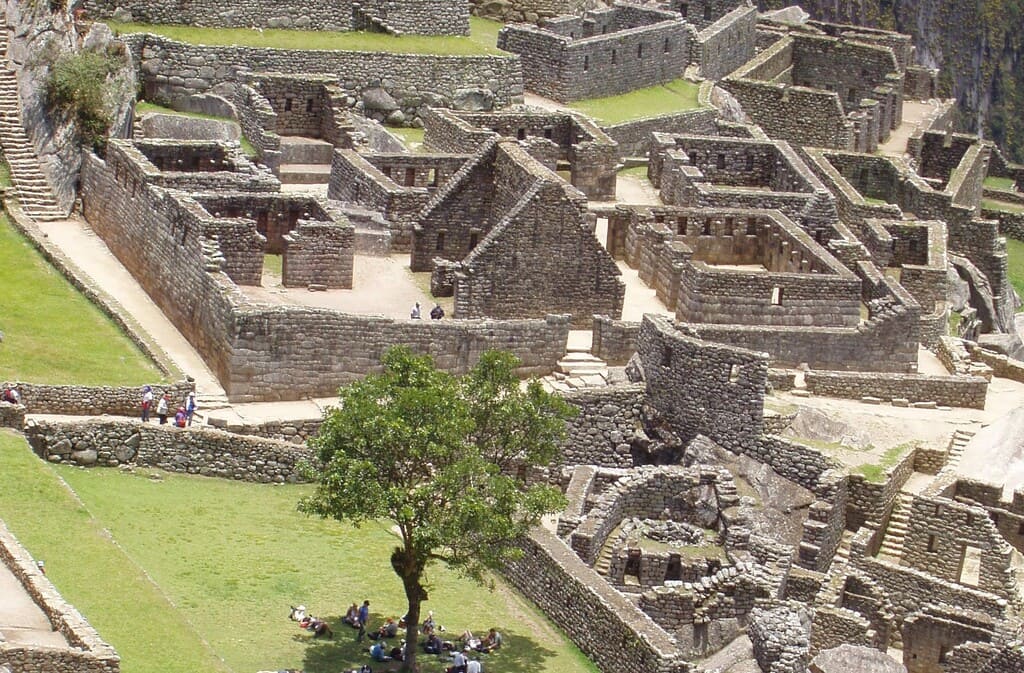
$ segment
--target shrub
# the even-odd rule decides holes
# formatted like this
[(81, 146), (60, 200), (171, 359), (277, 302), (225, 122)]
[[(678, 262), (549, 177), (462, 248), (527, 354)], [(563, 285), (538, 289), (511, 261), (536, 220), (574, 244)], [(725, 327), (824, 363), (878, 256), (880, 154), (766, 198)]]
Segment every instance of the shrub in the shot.
[(58, 110), (74, 118), (84, 140), (93, 145), (101, 142), (112, 122), (107, 103), (109, 87), (107, 79), (119, 66), (118, 60), (108, 55), (92, 51), (61, 55), (52, 66), (46, 81), (46, 92), (49, 103)]

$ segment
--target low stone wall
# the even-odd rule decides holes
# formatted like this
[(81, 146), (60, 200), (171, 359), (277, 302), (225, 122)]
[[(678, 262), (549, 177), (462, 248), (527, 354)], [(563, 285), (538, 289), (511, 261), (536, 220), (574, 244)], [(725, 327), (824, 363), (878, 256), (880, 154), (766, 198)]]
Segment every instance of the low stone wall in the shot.
[(140, 422), (98, 419), (67, 421), (32, 420), (25, 426), (25, 433), (31, 447), (38, 456), (51, 462), (87, 466), (104, 466), (135, 465), (171, 471), (245, 481), (267, 483), (297, 482), (302, 480), (299, 470), (300, 462), (313, 458), (311, 450), (276, 440), (247, 437), (212, 429), (195, 427), (182, 429), (169, 425), (144, 424)]
[(985, 219), (996, 220), (999, 222), (999, 231), (1000, 235), (1020, 241), (1024, 241), (1024, 213), (1015, 213), (1003, 211), (995, 211), (984, 209), (982, 214)]
[[(0, 382), (0, 389), (10, 385), (16, 385), (25, 409), (25, 413), (86, 416), (93, 415), (138, 416), (141, 411), (142, 386), (85, 386)], [(170, 394), (172, 407), (181, 404), (194, 388), (194, 384), (182, 381), (174, 384), (151, 384), (155, 399), (165, 393)]]
[(984, 409), (988, 383), (984, 378), (973, 376), (941, 376), (918, 374), (908, 374), (808, 371), (805, 375), (806, 388), (813, 394), (847, 399), (876, 398), (883, 400), (903, 399), (909, 402), (934, 402), (940, 405)]
[(637, 340), (640, 329), (640, 323), (618, 320), (614, 320), (607, 316), (594, 316), (591, 353), (609, 364), (614, 366), (626, 364), (636, 351), (637, 347)]
[(209, 426), (234, 434), (278, 440), (294, 444), (303, 445), (318, 434), (323, 422), (323, 418), (309, 419), (298, 419), (267, 421), (259, 424), (231, 424), (221, 419), (214, 418), (207, 421)]
[(850, 474), (848, 484), (848, 504), (846, 514), (846, 527), (850, 530), (856, 530), (868, 521), (881, 522), (890, 510), (901, 489), (913, 473), (918, 462), (916, 447), (894, 466), (886, 470), (886, 479), (881, 483), (869, 482), (863, 475)]
[(14, 428), (20, 430), (23, 426), (26, 413), (26, 409), (24, 405), (19, 404), (17, 405), (5, 402), (0, 402), (0, 427), (5, 427)]
[(779, 436), (763, 435), (757, 443), (747, 448), (741, 452), (759, 461), (766, 464), (782, 476), (814, 492), (819, 492), (823, 474), (837, 467), (835, 461), (812, 448), (791, 441)]
[(54, 630), (58, 631), (68, 640), (69, 648), (38, 647), (12, 643), (0, 638), (0, 660), (15, 673), (120, 673), (120, 659), (112, 647), (106, 643), (78, 611), (65, 601), (53, 585), (39, 569), (35, 561), (0, 520), (0, 563), (7, 566), (35, 602), (46, 615)]
[(634, 120), (602, 127), (605, 133), (618, 143), (618, 153), (620, 157), (646, 157), (651, 147), (651, 133), (656, 131), (665, 133), (699, 135), (714, 135), (716, 131), (715, 123), (718, 113), (714, 108), (702, 107), (701, 108), (665, 115)]
[(503, 573), (506, 578), (553, 621), (561, 626), (584, 654), (592, 660), (603, 673), (686, 673), (691, 667), (679, 658), (674, 640), (630, 600), (614, 589), (560, 540), (547, 530), (538, 528), (522, 542), (523, 556), (506, 567)]
[(995, 376), (1009, 379), (1020, 382), (1024, 382), (1024, 361), (1017, 360), (1004, 355), (993, 352), (980, 347), (974, 347), (971, 352), (971, 358), (983, 363), (991, 368)]

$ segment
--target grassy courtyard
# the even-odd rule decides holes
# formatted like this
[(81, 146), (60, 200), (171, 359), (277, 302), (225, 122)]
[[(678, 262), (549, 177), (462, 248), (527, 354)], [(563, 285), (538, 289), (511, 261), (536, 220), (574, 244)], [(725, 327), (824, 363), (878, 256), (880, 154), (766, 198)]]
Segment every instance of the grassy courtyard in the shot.
[(116, 325), (54, 269), (8, 221), (5, 216), (0, 216), (0, 283), (5, 289), (0, 295), (0, 329), (4, 334), (0, 347), (0, 378), (39, 383), (95, 385), (131, 385), (162, 380), (162, 375), (143, 353), (119, 330)]
[(692, 109), (699, 107), (698, 96), (700, 86), (681, 78), (665, 84), (641, 89), (620, 95), (582, 100), (571, 103), (570, 107), (584, 113), (605, 124), (614, 124), (630, 120), (660, 116)]
[[(124, 673), (189, 673), (200, 670), (234, 673), (302, 667), (307, 673), (336, 673), (365, 663), (367, 643), (355, 644), (353, 630), (335, 625), (335, 640), (313, 640), (286, 618), (290, 605), (304, 603), (313, 613), (336, 621), (350, 602), (370, 599), (374, 621), (404, 612), (401, 586), (390, 568), (388, 557), (396, 538), (382, 524), (356, 528), (304, 517), (294, 507), (310, 487), (257, 485), (195, 477), (138, 471), (132, 475), (115, 470), (54, 467), (32, 456), (21, 437), (0, 430), (0, 516), (36, 558), (45, 559), (48, 574), (60, 590), (120, 652)], [(591, 673), (596, 670), (537, 610), (499, 580), (492, 591), (439, 568), (431, 572), (430, 600), (425, 604), (453, 634), (470, 627), (475, 633), (496, 625), (506, 635), (506, 647), (486, 659), (485, 667), (505, 673), (548, 671)], [(423, 673), (440, 673), (443, 664), (433, 657), (422, 657)]]
[(509, 55), (495, 47), (498, 25), (491, 21), (471, 20), (471, 36), (437, 36), (411, 35), (395, 36), (381, 33), (310, 31), (277, 29), (217, 28), (180, 25), (158, 25), (107, 21), (108, 25), (117, 33), (152, 33), (187, 43), (214, 46), (240, 46), (302, 50), (328, 50), (386, 52), (411, 54), (460, 55)]
[(1011, 283), (1019, 295), (1024, 297), (1024, 242), (1007, 237), (1006, 239), (1008, 258), (1008, 275)]
[(1015, 187), (1015, 181), (1011, 178), (990, 176), (985, 178), (984, 182), (984, 186), (992, 189), (1014, 191)]

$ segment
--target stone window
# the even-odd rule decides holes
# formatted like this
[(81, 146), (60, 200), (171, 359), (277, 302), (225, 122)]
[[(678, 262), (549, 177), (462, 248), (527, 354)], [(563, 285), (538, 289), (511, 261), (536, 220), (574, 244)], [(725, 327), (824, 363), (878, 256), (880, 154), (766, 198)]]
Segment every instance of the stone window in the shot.
[(520, 140), (525, 140), (526, 138), (526, 129), (524, 128), (519, 128), (517, 131), (517, 139)]
[(312, 113), (314, 108), (314, 99), (310, 98), (311, 99), (307, 99), (306, 108), (306, 112), (308, 113)]
[(708, 2), (704, 7), (703, 17), (704, 21), (711, 21), (712, 17), (712, 8)]
[(729, 383), (736, 383), (739, 381), (740, 373), (740, 365), (736, 364), (732, 364), (730, 368), (729, 377)]
[(680, 235), (687, 235), (688, 217), (686, 216), (680, 216), (677, 221), (677, 233)]
[(858, 93), (855, 88), (851, 88), (848, 93), (847, 102), (854, 103), (858, 102)]
[(589, 55), (584, 55), (583, 67), (583, 71), (585, 71), (585, 72), (589, 70)]
[(783, 289), (777, 286), (772, 288), (771, 299), (771, 305), (778, 306), (782, 306), (783, 300)]
[(429, 186), (436, 187), (438, 183), (437, 169), (432, 168), (428, 170), (427, 179)]
[(937, 536), (933, 535), (929, 535), (928, 542), (927, 551), (935, 554), (938, 550)]
[(445, 247), (445, 237), (446, 231), (442, 230), (437, 232), (437, 236), (435, 250), (438, 251), (444, 251)]
[(603, 35), (607, 33), (607, 25), (602, 25), (601, 30), (601, 34)]
[(381, 171), (384, 175), (390, 179), (391, 177), (392, 179), (392, 173), (391, 168), (390, 166), (386, 166), (381, 169)]
[(727, 235), (732, 235), (735, 224), (733, 217), (729, 216), (730, 217), (726, 217), (724, 223)]
[(284, 110), (287, 111), (291, 111), (292, 109), (292, 105), (293, 101), (292, 98), (286, 98), (285, 101)]
[(681, 559), (679, 554), (670, 554), (666, 570), (665, 581), (677, 581), (682, 579), (682, 568)]
[(701, 235), (708, 236), (712, 235), (711, 222), (711, 218), (705, 218), (703, 223)]
[(679, 11), (680, 15), (684, 18), (686, 18), (688, 14), (688, 4), (684, 2), (679, 7)]
[(1018, 530), (1017, 531), (1018, 535), (1024, 535), (1024, 520), (1022, 520), (1018, 526)]
[(415, 186), (415, 179), (416, 175), (415, 168), (407, 167), (404, 174), (404, 181), (403, 185), (409, 187)]
[(553, 130), (551, 127), (548, 127), (544, 128), (544, 137), (547, 139), (552, 139), (553, 135)]
[(752, 154), (748, 154), (746, 158), (746, 171), (751, 172), (755, 169), (755, 159)]
[(940, 644), (939, 649), (938, 663), (947, 663), (947, 654), (951, 648), (947, 645), (943, 644)]
[(697, 164), (697, 151), (688, 151), (688, 158), (691, 165), (696, 166)]
[(183, 227), (180, 244), (184, 246), (189, 233), (189, 229), (188, 224), (184, 224)]
[(716, 163), (716, 168), (723, 171), (726, 167), (726, 158), (724, 153), (718, 153)]
[(672, 349), (671, 344), (667, 343), (662, 345), (661, 362), (662, 366), (667, 367), (671, 367), (672, 363)]
[(471, 231), (469, 239), (469, 243), (468, 247), (471, 252), (477, 245), (479, 238), (479, 231)]
[(664, 40), (664, 45), (663, 49), (664, 53), (669, 53), (671, 50), (670, 42), (669, 38), (666, 37)]
[(643, 44), (641, 43), (637, 45), (637, 58), (642, 60), (643, 56)]
[(611, 63), (616, 65), (617, 61), (617, 49), (612, 48), (611, 53)]
[(757, 221), (755, 217), (748, 217), (746, 223), (746, 234), (750, 236), (755, 236), (757, 233)]

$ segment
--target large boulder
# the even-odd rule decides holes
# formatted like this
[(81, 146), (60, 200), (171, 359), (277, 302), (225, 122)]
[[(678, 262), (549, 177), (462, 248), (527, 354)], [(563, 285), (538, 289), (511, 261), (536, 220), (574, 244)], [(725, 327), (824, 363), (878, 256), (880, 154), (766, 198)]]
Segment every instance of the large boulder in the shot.
[(400, 109), (400, 107), (397, 101), (383, 88), (378, 87), (364, 90), (362, 94), (363, 110), (387, 113)]

